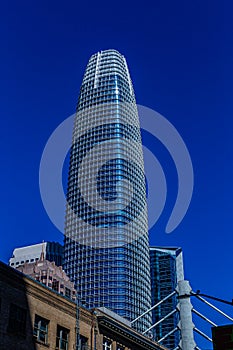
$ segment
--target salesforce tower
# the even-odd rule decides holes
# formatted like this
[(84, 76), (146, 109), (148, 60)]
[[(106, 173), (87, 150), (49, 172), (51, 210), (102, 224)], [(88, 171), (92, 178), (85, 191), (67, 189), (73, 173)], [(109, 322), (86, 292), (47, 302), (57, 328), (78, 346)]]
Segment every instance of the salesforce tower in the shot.
[[(65, 230), (64, 253), (64, 269), (74, 283), (80, 298), (86, 307), (91, 308), (104, 306), (131, 321), (150, 308), (151, 304), (149, 247), (148, 236), (146, 194), (142, 146), (138, 113), (132, 84), (125, 57), (115, 50), (104, 50), (91, 56), (84, 74), (79, 96), (74, 126), (69, 168)], [(152, 316), (148, 315), (133, 325), (141, 332), (150, 326)]]

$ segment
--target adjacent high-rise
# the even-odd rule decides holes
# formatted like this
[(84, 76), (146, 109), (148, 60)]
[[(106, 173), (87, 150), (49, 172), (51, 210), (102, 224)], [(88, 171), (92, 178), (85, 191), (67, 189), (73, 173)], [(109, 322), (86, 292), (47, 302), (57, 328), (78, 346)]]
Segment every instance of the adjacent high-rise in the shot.
[(53, 262), (58, 266), (62, 266), (63, 262), (63, 253), (64, 249), (62, 245), (60, 243), (56, 242), (42, 242), (44, 243), (33, 244), (33, 245), (16, 248), (14, 250), (12, 256), (9, 260), (9, 265), (14, 268), (22, 265), (26, 263), (33, 263), (39, 261), (41, 254), (42, 250), (44, 252), (44, 256), (46, 260)]
[[(139, 120), (138, 116), (133, 87), (125, 58), (117, 50), (105, 50), (91, 56), (86, 69), (80, 91), (73, 133), (73, 140), (70, 155), (65, 232), (65, 238), (64, 269), (74, 283), (82, 300), (88, 308), (103, 306), (111, 309), (131, 321), (148, 309), (151, 303), (150, 267), (147, 219), (147, 213), (144, 168)], [(138, 330), (144, 330), (151, 325), (151, 315), (147, 316), (135, 325)]]
[[(183, 259), (182, 249), (175, 247), (151, 247), (150, 250), (151, 278), (152, 305), (156, 305), (160, 301), (166, 297), (176, 289), (178, 281), (184, 280)], [(174, 295), (165, 301), (152, 311), (152, 323), (155, 324), (177, 308), (177, 299), (176, 295)], [(170, 316), (157, 326), (153, 330), (154, 339), (158, 341), (159, 340), (167, 335), (177, 327), (179, 319), (178, 318), (178, 313), (177, 313)], [(174, 349), (178, 346), (180, 338), (180, 334), (177, 330), (160, 343), (170, 349)]]

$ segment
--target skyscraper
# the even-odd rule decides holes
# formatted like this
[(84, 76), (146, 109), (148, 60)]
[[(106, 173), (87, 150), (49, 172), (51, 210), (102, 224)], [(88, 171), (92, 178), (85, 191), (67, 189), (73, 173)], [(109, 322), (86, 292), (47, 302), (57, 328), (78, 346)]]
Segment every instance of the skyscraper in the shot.
[[(151, 280), (152, 305), (156, 304), (174, 291), (177, 286), (177, 281), (184, 280), (183, 261), (183, 257), (181, 248), (171, 247), (150, 247)], [(154, 324), (174, 310), (176, 309), (177, 303), (177, 299), (175, 295), (174, 296), (165, 301), (152, 311), (152, 323)], [(154, 339), (158, 341), (160, 339), (177, 327), (178, 323), (178, 313), (172, 315), (153, 329)], [(180, 336), (179, 332), (177, 331), (160, 343), (170, 349), (174, 349), (179, 344)]]
[[(148, 309), (151, 303), (149, 249), (148, 240), (147, 213), (144, 168), (139, 120), (137, 110), (133, 88), (125, 58), (117, 50), (105, 50), (92, 55), (88, 63), (84, 76), (79, 97), (71, 147), (66, 209), (64, 269), (75, 285), (87, 307), (106, 306), (127, 319), (132, 320)], [(135, 324), (137, 329), (141, 330), (150, 326), (151, 316), (147, 315), (144, 319)]]

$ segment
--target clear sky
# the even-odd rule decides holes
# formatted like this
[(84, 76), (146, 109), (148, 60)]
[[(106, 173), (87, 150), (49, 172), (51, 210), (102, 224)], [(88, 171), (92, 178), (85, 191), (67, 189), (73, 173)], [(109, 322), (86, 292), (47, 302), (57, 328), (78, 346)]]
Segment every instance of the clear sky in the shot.
[(157, 224), (150, 232), (151, 243), (155, 245), (182, 246), (184, 253), (186, 279), (190, 279), (193, 289), (230, 300), (233, 296), (232, 267), (233, 229), (232, 221), (233, 173), (232, 157), (233, 67), (233, 4), (229, 1), (188, 0), (184, 1), (160, 0), (138, 2), (134, 1), (58, 1), (12, 1), (1, 3), (0, 19), (1, 41), (0, 69), (1, 75), (0, 97), (1, 101), (1, 211), (0, 230), (1, 234), (0, 259), (6, 263), (14, 247), (50, 240), (62, 241), (62, 235), (51, 223), (43, 207), (40, 196), (38, 181), (40, 159), (46, 142), (52, 132), (61, 122), (75, 111), (79, 89), (86, 64), (91, 54), (103, 49), (114, 48), (119, 50), (127, 59), (138, 103), (151, 108), (165, 116), (177, 129), (188, 147), (194, 167), (195, 184), (192, 202), (186, 216), (178, 228), (172, 234), (165, 234), (164, 230), (176, 196), (177, 180), (174, 164), (161, 144), (146, 140), (162, 165), (168, 181), (168, 199), (166, 207)]

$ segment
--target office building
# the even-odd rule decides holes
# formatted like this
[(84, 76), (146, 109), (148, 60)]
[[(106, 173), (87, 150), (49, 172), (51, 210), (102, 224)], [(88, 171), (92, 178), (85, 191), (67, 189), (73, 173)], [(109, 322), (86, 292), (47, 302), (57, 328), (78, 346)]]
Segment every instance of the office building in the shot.
[[(73, 134), (73, 140), (70, 155), (69, 177), (68, 181), (64, 252), (64, 269), (80, 293), (80, 297), (88, 308), (104, 306), (129, 320), (133, 320), (149, 308), (151, 304), (150, 267), (148, 237), (146, 196), (142, 147), (139, 121), (133, 88), (125, 58), (117, 50), (105, 50), (92, 55), (88, 63), (81, 86)], [(149, 314), (134, 325), (136, 329), (144, 330), (151, 325), (151, 315)]]
[[(51, 261), (45, 259), (45, 254), (43, 250), (41, 254), (40, 259), (34, 262), (26, 262), (22, 265), (16, 266), (16, 269), (24, 274), (33, 278), (39, 282), (52, 289), (60, 294), (65, 296), (73, 300), (76, 300), (76, 291), (74, 287), (74, 283), (70, 281), (68, 277), (64, 271), (63, 272), (62, 266), (56, 266), (54, 261), (50, 262)], [(43, 249), (43, 245), (42, 248)]]
[[(183, 261), (182, 251), (181, 248), (150, 247), (151, 280), (152, 305), (156, 304), (175, 290), (178, 281), (184, 280)], [(175, 313), (161, 323), (153, 329), (153, 335), (155, 340), (159, 340), (177, 327), (179, 319), (178, 318), (178, 313)], [(165, 301), (152, 311), (152, 323), (154, 324), (174, 310), (177, 305), (177, 298), (175, 294), (174, 296)], [(160, 343), (162, 344), (170, 349), (174, 349), (178, 346), (180, 338), (180, 333), (177, 331)]]
[(50, 261), (54, 261), (57, 266), (62, 266), (63, 262), (63, 247), (60, 243), (56, 242), (45, 242), (41, 243), (28, 246), (16, 248), (14, 250), (12, 256), (9, 260), (9, 265), (12, 267), (16, 267), (24, 264), (25, 263), (33, 263), (39, 260), (42, 250), (44, 251), (44, 255), (45, 259)]

